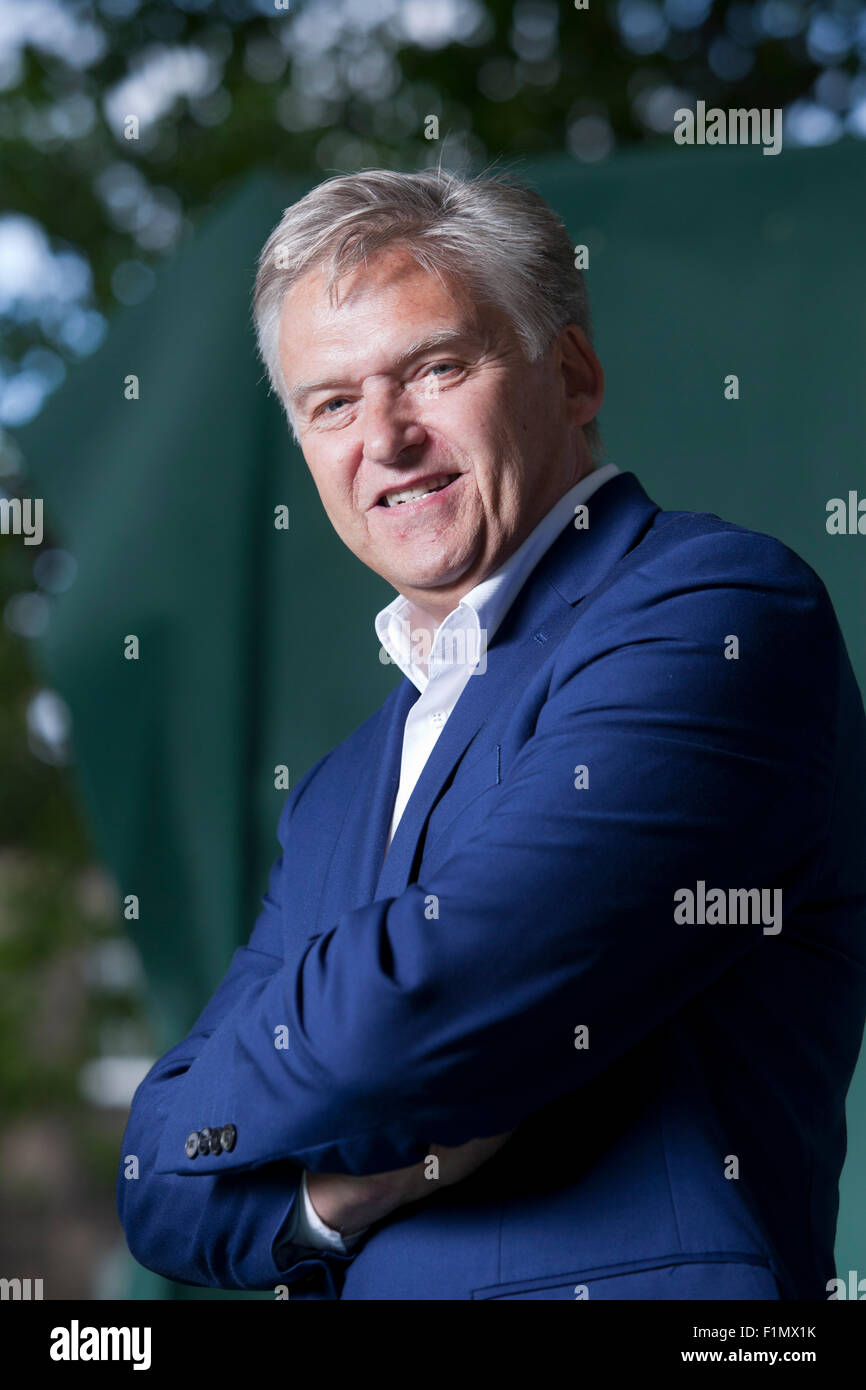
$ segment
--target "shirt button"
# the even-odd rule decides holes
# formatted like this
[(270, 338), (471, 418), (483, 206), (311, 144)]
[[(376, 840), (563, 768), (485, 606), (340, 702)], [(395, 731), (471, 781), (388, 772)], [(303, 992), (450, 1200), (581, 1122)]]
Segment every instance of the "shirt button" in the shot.
[(430, 717), (434, 726), (441, 727), (444, 722), (445, 717), (443, 711), (435, 711)]

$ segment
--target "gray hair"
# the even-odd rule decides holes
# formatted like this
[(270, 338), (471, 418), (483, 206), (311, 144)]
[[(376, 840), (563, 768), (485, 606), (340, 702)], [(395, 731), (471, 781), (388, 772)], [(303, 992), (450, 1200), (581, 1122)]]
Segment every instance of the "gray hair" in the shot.
[[(297, 440), (297, 435), (279, 356), (279, 324), (284, 294), (308, 269), (325, 266), (329, 293), (341, 275), (387, 245), (403, 244), (420, 266), (441, 279), (450, 277), (469, 285), (476, 295), (500, 308), (511, 323), (529, 363), (539, 361), (563, 326), (574, 322), (592, 342), (592, 323), (586, 286), (574, 260), (574, 249), (562, 221), (538, 193), (501, 175), (464, 178), (436, 167), (412, 174), (379, 169), (328, 178), (287, 209), (265, 243), (259, 259), (252, 304), (259, 354)], [(584, 437), (596, 464), (604, 449), (596, 419), (584, 426)]]

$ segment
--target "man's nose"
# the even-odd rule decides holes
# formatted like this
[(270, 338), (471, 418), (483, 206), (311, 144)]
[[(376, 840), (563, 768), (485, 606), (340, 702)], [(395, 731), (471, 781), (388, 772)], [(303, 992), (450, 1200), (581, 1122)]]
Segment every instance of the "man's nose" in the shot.
[(368, 461), (381, 464), (395, 463), (406, 450), (423, 442), (426, 436), (425, 428), (417, 420), (412, 402), (405, 394), (397, 395), (383, 392), (369, 395), (365, 398), (363, 408), (363, 432), (364, 454)]

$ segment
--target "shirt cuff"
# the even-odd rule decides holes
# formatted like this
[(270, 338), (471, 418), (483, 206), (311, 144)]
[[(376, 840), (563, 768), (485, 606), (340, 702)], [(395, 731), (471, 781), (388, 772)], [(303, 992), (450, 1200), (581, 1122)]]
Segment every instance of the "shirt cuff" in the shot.
[(345, 1237), (322, 1221), (313, 1206), (307, 1188), (307, 1170), (303, 1171), (299, 1194), (300, 1200), (295, 1203), (296, 1220), (294, 1229), (287, 1233), (285, 1239), (302, 1246), (342, 1253), (350, 1253), (371, 1228), (366, 1227)]

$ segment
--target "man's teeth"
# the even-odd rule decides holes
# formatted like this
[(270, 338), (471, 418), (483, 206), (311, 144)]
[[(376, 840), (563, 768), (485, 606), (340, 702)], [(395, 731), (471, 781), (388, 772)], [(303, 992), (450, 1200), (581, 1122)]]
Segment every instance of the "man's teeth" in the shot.
[(406, 502), (416, 500), (433, 492), (441, 490), (451, 481), (451, 475), (443, 475), (427, 483), (387, 494), (384, 499), (384, 506), (394, 506)]

